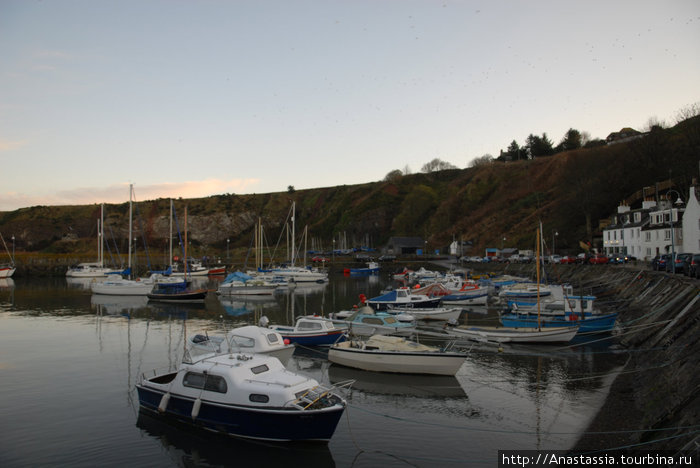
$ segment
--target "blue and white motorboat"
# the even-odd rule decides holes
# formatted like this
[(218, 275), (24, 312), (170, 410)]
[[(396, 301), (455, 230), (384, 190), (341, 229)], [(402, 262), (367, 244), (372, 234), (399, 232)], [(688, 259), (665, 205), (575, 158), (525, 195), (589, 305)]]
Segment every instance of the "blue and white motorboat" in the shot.
[(378, 274), (380, 270), (379, 264), (376, 262), (368, 262), (366, 267), (356, 268), (350, 268), (346, 271), (351, 275), (356, 276), (354, 275), (360, 276)]
[(332, 320), (318, 316), (303, 316), (298, 318), (294, 326), (274, 325), (268, 325), (269, 321), (264, 315), (260, 320), (260, 326), (269, 328), (277, 332), (286, 340), (297, 345), (308, 346), (328, 346), (334, 343), (344, 341), (347, 330), (347, 326), (337, 326)]
[(405, 287), (400, 287), (384, 294), (367, 300), (361, 294), (361, 300), (374, 309), (380, 311), (385, 310), (390, 306), (406, 308), (410, 308), (414, 307), (421, 308), (437, 307), (440, 305), (441, 297), (430, 297), (426, 295), (416, 294), (412, 294), (411, 288)]
[(349, 334), (361, 336), (382, 335), (400, 335), (407, 336), (413, 334), (416, 329), (416, 325), (414, 317), (406, 314), (395, 315), (382, 311), (376, 311), (368, 306), (363, 306), (351, 311), (343, 311), (330, 315), (334, 323), (346, 326)]
[(329, 442), (346, 407), (346, 402), (338, 392), (338, 387), (328, 387), (311, 378), (287, 370), (277, 358), (261, 354), (248, 354), (231, 352), (204, 356), (195, 360), (183, 360), (178, 369), (148, 376), (142, 375), (136, 385), (140, 408), (206, 430), (232, 436), (269, 441), (310, 441)]

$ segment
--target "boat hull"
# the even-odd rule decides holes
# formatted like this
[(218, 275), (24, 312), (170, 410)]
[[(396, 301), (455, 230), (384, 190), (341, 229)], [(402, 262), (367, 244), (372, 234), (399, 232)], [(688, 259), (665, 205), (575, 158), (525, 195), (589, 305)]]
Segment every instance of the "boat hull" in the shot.
[(488, 341), (500, 343), (566, 343), (572, 340), (574, 336), (578, 333), (578, 328), (574, 326), (568, 327), (549, 327), (542, 329), (531, 327), (512, 328), (508, 327), (460, 327), (449, 330), (452, 334), (458, 337), (462, 337), (477, 341)]
[[(601, 333), (610, 332), (614, 328), (617, 317), (617, 313), (597, 316), (587, 316), (582, 320), (573, 320), (568, 317), (563, 316), (555, 317), (547, 317), (541, 318), (539, 322), (542, 327), (559, 327), (579, 325), (578, 333)], [(508, 313), (501, 315), (501, 323), (506, 327), (538, 327), (538, 321), (537, 317), (532, 315)]]
[(296, 331), (291, 327), (273, 327), (272, 329), (281, 334), (283, 338), (294, 344), (305, 346), (328, 346), (337, 342), (341, 342), (345, 340), (344, 334), (346, 330), (340, 330), (324, 333), (302, 332)]
[(487, 305), (489, 294), (485, 291), (477, 294), (458, 294), (460, 293), (450, 294), (442, 297), (442, 304), (447, 306), (454, 305)]
[(413, 374), (455, 375), (466, 359), (463, 354), (451, 353), (409, 352), (377, 351), (348, 347), (334, 347), (330, 348), (328, 358), (332, 363), (359, 369), (378, 372)]
[[(222, 404), (202, 400), (197, 417), (192, 419), (192, 411), (196, 399), (171, 393), (167, 406), (161, 414), (174, 418), (181, 422), (215, 432), (237, 437), (281, 442), (294, 441), (308, 441), (329, 442), (344, 410), (344, 405), (338, 404), (331, 407), (316, 410), (278, 409)], [(140, 407), (155, 413), (160, 413), (159, 406), (163, 398), (164, 392), (141, 385), (137, 386)]]
[(0, 278), (7, 278), (11, 277), (14, 273), (15, 272), (15, 268), (11, 267), (0, 267)]
[(419, 308), (431, 308), (439, 307), (441, 300), (440, 296), (436, 298), (432, 298), (425, 300), (415, 300), (410, 302), (396, 301), (368, 300), (367, 304), (375, 310), (382, 311), (386, 311), (391, 306), (404, 309)]

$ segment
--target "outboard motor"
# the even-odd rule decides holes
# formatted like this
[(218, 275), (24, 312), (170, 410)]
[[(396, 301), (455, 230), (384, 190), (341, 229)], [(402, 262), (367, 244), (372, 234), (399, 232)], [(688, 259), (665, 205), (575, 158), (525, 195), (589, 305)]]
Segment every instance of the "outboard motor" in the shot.
[(265, 328), (267, 328), (269, 324), (269, 319), (265, 316), (261, 316), (260, 320), (259, 321), (259, 326)]

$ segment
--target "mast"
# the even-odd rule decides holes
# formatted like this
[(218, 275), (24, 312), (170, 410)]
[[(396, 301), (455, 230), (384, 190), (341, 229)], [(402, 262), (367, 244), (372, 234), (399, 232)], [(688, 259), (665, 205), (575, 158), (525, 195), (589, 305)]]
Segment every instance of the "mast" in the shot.
[(100, 228), (99, 233), (100, 241), (98, 249), (100, 260), (99, 258), (100, 263), (100, 267), (104, 267), (104, 203), (101, 204), (101, 209)]
[(295, 203), (293, 200), (292, 209), (292, 215), (291, 222), (292, 220), (291, 242), (291, 247), (292, 245), (291, 254), (291, 266), (295, 266), (295, 210)]
[(168, 265), (171, 269), (172, 267), (172, 257), (173, 259), (172, 250), (172, 240), (173, 234), (172, 230), (173, 226), (173, 201), (174, 200), (170, 199), (170, 215), (169, 238), (169, 252)]
[(187, 280), (188, 263), (187, 250), (188, 241), (187, 238), (187, 205), (185, 205), (184, 216), (184, 229), (185, 233), (184, 248), (184, 275), (185, 283)]
[(130, 184), (129, 192), (129, 220), (128, 243), (128, 261), (129, 279), (131, 279), (132, 253), (132, 224), (133, 220), (132, 213), (132, 204), (133, 184)]
[(536, 240), (536, 250), (537, 266), (536, 270), (537, 290), (537, 317), (538, 330), (541, 330), (540, 313), (540, 238), (541, 222), (537, 231)]

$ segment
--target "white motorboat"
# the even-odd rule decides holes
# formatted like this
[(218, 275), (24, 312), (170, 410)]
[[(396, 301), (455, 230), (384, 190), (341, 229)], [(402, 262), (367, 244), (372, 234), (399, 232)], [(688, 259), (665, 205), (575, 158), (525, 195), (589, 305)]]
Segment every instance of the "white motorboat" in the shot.
[(234, 352), (226, 352), (219, 354), (209, 354), (193, 359), (183, 360), (178, 369), (141, 377), (136, 385), (140, 407), (144, 410), (163, 415), (206, 430), (232, 436), (270, 441), (313, 441), (328, 442), (332, 436), (346, 406), (336, 387), (324, 386), (314, 379), (287, 370), (277, 358), (262, 354), (246, 354)]
[(373, 335), (367, 341), (351, 340), (335, 344), (329, 348), (328, 358), (332, 363), (370, 371), (397, 373), (446, 375), (455, 375), (464, 362), (466, 357), (464, 353), (448, 352), (439, 348), (425, 345), (394, 336)]
[(408, 312), (411, 316), (417, 320), (438, 320), (443, 321), (458, 320), (461, 314), (462, 310), (461, 308), (448, 307), (426, 308), (413, 308), (407, 309), (400, 307), (389, 306), (386, 312), (393, 314), (399, 314)]

